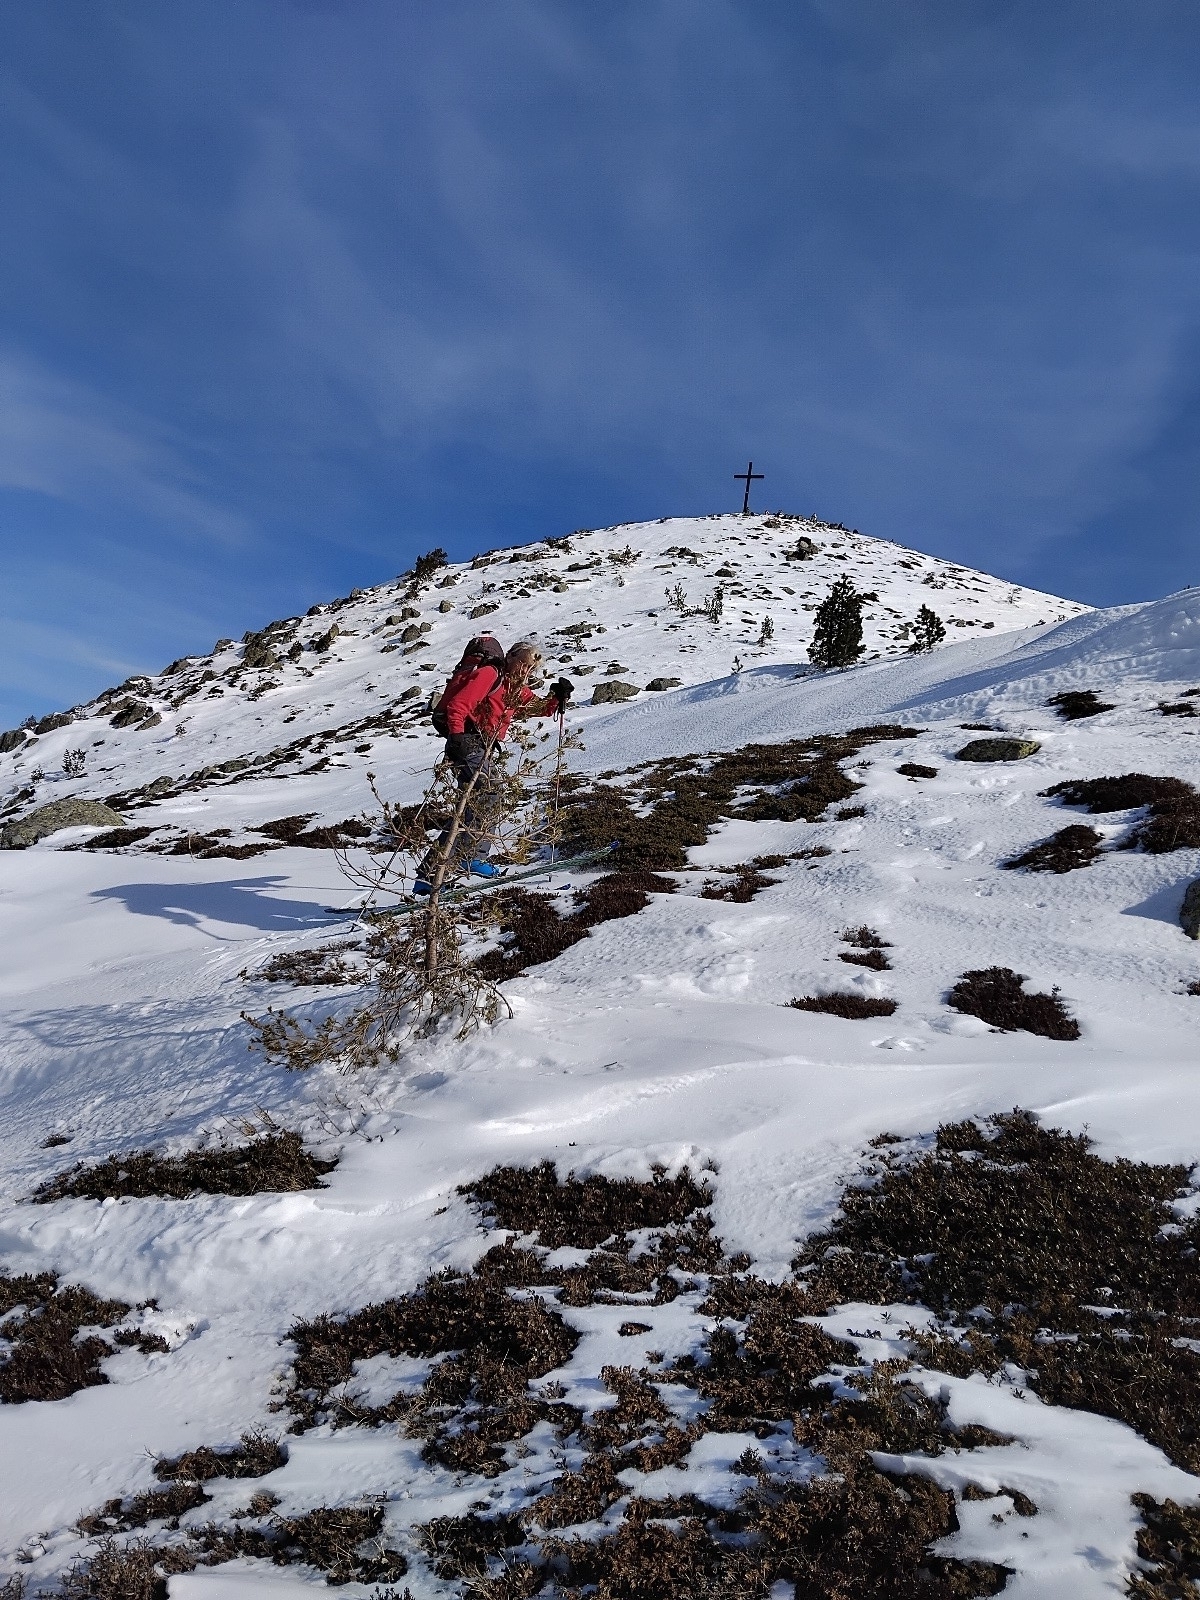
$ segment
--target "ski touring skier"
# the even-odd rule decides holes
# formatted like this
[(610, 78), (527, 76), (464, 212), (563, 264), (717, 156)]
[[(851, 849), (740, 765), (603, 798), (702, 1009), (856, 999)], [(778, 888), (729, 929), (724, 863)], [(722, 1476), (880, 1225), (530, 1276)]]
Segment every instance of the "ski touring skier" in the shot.
[[(529, 684), (543, 657), (531, 642), (519, 641), (506, 652), (494, 636), (486, 634), (472, 638), (430, 716), (435, 729), (445, 737), (445, 759), (452, 765), (460, 791), (471, 790), (442, 876), (445, 883), (466, 871), (485, 878), (500, 874), (490, 859), (499, 786), (497, 767), (503, 759), (502, 742), (514, 718), (563, 716), (573, 690), (571, 681), (561, 676), (542, 697)], [(430, 895), (437, 869), (451, 840), (452, 828), (446, 828), (419, 865), (413, 887), (415, 894)]]

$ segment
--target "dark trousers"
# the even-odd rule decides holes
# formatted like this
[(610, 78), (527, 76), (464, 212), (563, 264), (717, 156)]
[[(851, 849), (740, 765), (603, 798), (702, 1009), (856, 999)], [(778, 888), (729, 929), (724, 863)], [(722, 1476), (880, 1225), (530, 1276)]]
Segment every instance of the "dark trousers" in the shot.
[[(471, 859), (487, 859), (491, 852), (498, 797), (498, 784), (493, 770), (497, 755), (496, 747), (490, 749), (480, 740), (467, 743), (462, 735), (458, 740), (447, 742), (446, 756), (452, 763), (461, 794), (474, 780), (474, 785), (461, 819), (447, 866), (446, 877), (455, 876)], [(435, 871), (450, 838), (450, 827), (442, 831), (435, 847), (429, 851), (417, 870), (417, 877), (429, 880)]]

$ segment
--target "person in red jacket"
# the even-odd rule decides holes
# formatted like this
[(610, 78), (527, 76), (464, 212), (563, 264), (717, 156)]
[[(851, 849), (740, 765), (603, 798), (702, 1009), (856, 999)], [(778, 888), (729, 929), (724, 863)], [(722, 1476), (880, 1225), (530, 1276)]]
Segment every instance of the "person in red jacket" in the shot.
[[(453, 766), (461, 790), (473, 784), (443, 881), (457, 875), (465, 864), (472, 874), (491, 878), (499, 871), (490, 861), (497, 786), (493, 774), (493, 762), (500, 753), (499, 747), (515, 717), (561, 715), (574, 687), (565, 677), (558, 679), (545, 696), (538, 696), (528, 685), (542, 658), (540, 652), (527, 641), (513, 645), (498, 663), (491, 649), (471, 648), (496, 645), (489, 638), (473, 641), (459, 667), (452, 676), (438, 706), (434, 724), (446, 733), (445, 757)], [(451, 834), (447, 828), (419, 866), (413, 891), (427, 895)]]

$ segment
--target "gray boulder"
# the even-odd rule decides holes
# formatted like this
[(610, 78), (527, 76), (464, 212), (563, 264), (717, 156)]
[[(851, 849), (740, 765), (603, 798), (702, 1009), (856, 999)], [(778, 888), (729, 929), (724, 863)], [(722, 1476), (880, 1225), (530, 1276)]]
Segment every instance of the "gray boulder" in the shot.
[(108, 828), (125, 826), (125, 818), (110, 807), (100, 802), (76, 799), (64, 799), (41, 806), (20, 819), (8, 823), (0, 833), (0, 849), (24, 849), (59, 830), (82, 826), (94, 826)]
[(110, 720), (110, 724), (115, 730), (143, 723), (155, 715), (153, 707), (143, 702), (133, 701), (125, 701), (116, 708), (116, 713)]
[(19, 748), (26, 742), (27, 735), (23, 729), (14, 729), (0, 733), (0, 753), (7, 753)]
[(1200, 940), (1200, 878), (1190, 884), (1185, 893), (1180, 913), (1180, 924), (1185, 934), (1193, 940)]
[(641, 691), (638, 687), (629, 683), (615, 680), (596, 684), (594, 688), (591, 704), (596, 705), (614, 702), (621, 702), (631, 699)]
[(663, 692), (682, 685), (682, 680), (677, 677), (655, 677), (646, 686), (647, 692)]
[(40, 735), (69, 725), (75, 720), (70, 712), (51, 713), (40, 719), (33, 728), (33, 732)]
[(957, 753), (956, 759), (970, 761), (985, 762), (1016, 761), (1034, 755), (1041, 748), (1039, 742), (1029, 739), (1003, 737), (971, 741)]

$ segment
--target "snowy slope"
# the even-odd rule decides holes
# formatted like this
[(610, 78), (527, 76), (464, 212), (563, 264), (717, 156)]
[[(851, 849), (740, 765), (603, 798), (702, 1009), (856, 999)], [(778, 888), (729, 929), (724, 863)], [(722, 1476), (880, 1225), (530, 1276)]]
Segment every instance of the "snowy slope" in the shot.
[[(292, 1358), (283, 1336), (294, 1321), (402, 1293), (445, 1264), (469, 1265), (488, 1244), (457, 1187), (502, 1161), (645, 1177), (651, 1162), (714, 1164), (717, 1231), (765, 1277), (785, 1276), (797, 1239), (826, 1221), (867, 1140), (884, 1130), (925, 1137), (940, 1121), (1026, 1105), (1057, 1127), (1089, 1131), (1104, 1155), (1200, 1162), (1200, 1080), (1194, 1066), (1200, 959), (1176, 923), (1184, 886), (1200, 872), (1200, 851), (1107, 853), (1089, 869), (1057, 877), (998, 871), (998, 862), (1081, 817), (1038, 795), (1061, 778), (1140, 770), (1200, 782), (1200, 748), (1189, 718), (1156, 710), (1200, 685), (1200, 591), (1099, 613), (964, 573), (949, 596), (920, 582), (943, 564), (838, 530), (717, 518), (577, 536), (551, 559), (556, 582), (576, 582), (568, 567), (627, 540), (641, 559), (584, 573), (581, 592), (507, 593), (491, 621), (507, 636), (550, 629), (546, 608), (605, 626), (561, 665), (620, 662), (630, 683), (679, 675), (681, 689), (578, 712), (587, 771), (618, 769), (662, 753), (718, 750), (893, 719), (923, 730), (913, 739), (869, 746), (852, 766), (864, 814), (840, 822), (725, 822), (693, 856), (678, 889), (507, 985), (514, 1018), (463, 1043), (429, 1041), (367, 1077), (290, 1076), (248, 1052), (242, 1009), (323, 1003), (310, 991), (265, 994), (237, 976), (270, 954), (330, 940), (325, 905), (351, 899), (330, 852), (286, 848), (247, 861), (63, 849), (78, 833), (0, 855), (0, 1068), (4, 1080), (2, 1264), (9, 1273), (47, 1270), (134, 1303), (154, 1296), (170, 1354), (124, 1352), (106, 1365), (111, 1382), (61, 1401), (0, 1407), (0, 1566), (47, 1582), (87, 1546), (71, 1524), (109, 1497), (151, 1487), (153, 1458), (267, 1425)], [(11, 783), (102, 737), (84, 780), (44, 780), (36, 798), (116, 793), (275, 749), (300, 732), (364, 721), (411, 683), (436, 683), (459, 650), (484, 581), (519, 583), (546, 563), (498, 560), (418, 597), (430, 648), (382, 655), (396, 594), (366, 593), (333, 614), (348, 637), (319, 662), (268, 672), (280, 685), (250, 700), (254, 678), (210, 680), (152, 730), (111, 730), (93, 717), (39, 736), (36, 750), (5, 757)], [(987, 1455), (995, 1479), (1031, 1495), (1042, 1514), (1019, 1532), (969, 1503), (946, 1553), (1006, 1561), (1014, 1596), (1119, 1596), (1132, 1560), (1138, 1490), (1195, 1504), (1200, 1486), (1122, 1423), (1044, 1405), (1018, 1388), (929, 1374), (959, 1422), (984, 1421), (1017, 1441)], [(234, 1137), (263, 1110), (342, 1155), (326, 1190), (228, 1200), (21, 1203), (35, 1185), (70, 1160)], [(265, 770), (214, 774), (127, 814), (170, 831), (246, 825), (298, 811), (339, 819), (366, 807), (365, 767), (399, 800), (421, 792), (436, 743), (401, 726), (399, 739), (377, 728)], [(475, 1502), (480, 1485), (428, 1466), (395, 1428), (300, 1436), (271, 1484), (285, 1514), (380, 1493), (392, 1535)], [(916, 659), (875, 629), (876, 658), (840, 674), (806, 668), (804, 589), (819, 597), (843, 569), (907, 618), (925, 600), (946, 617), (989, 622)], [(1077, 1042), (996, 1033), (945, 1006), (946, 987), (968, 967), (1012, 965), (1041, 990), (1058, 985), (1083, 1030)], [(682, 1294), (634, 1350), (602, 1307), (570, 1313), (585, 1336), (561, 1379), (569, 1393), (595, 1393), (603, 1364), (696, 1349), (707, 1322)], [(755, 623), (675, 621), (660, 602), (664, 583), (710, 590), (725, 559), (737, 567)], [(171, 1579), (172, 1597), (310, 1592), (318, 1578), (238, 1566)], [(820, 844), (829, 855), (790, 863), (747, 905), (698, 898), (707, 871)], [(964, 723), (983, 723), (1041, 741), (1038, 754), (1012, 766), (957, 764)], [(894, 1016), (859, 1023), (787, 1009), (791, 995), (834, 989), (895, 997)], [(867, 922), (891, 941), (892, 971), (880, 974), (838, 964), (838, 931)], [(688, 1470), (692, 1489), (717, 1497), (747, 1438), (707, 1436)], [(875, 1360), (901, 1348), (871, 1307), (829, 1319)], [(1088, 721), (1063, 722), (1045, 704), (1051, 693), (1090, 687), (1116, 708)], [(418, 1599), (457, 1592), (415, 1560), (406, 1581)], [(978, 1463), (949, 1453), (935, 1467), (951, 1488), (978, 1478)], [(778, 555), (802, 531), (832, 548), (801, 564)], [(703, 547), (698, 567), (655, 572), (660, 552)], [(164, 687), (201, 676), (192, 666), (137, 692), (165, 714)], [(496, 1482), (496, 1506), (544, 1462), (534, 1457)], [(201, 1518), (245, 1503), (246, 1489), (229, 1483)], [(768, 605), (777, 631), (761, 657), (751, 651)], [(1130, 822), (1120, 813), (1086, 819), (1115, 840)], [(679, 1493), (678, 1471), (665, 1468), (642, 1492)], [(895, 769), (912, 761), (938, 770), (915, 782)]]
[[(240, 821), (244, 803), (255, 816), (280, 814), (257, 803), (282, 778), (300, 793), (296, 808), (343, 816), (365, 804), (365, 769), (386, 773), (430, 758), (437, 743), (425, 715), (430, 693), (440, 688), (469, 638), (486, 627), (504, 639), (534, 638), (552, 669), (574, 679), (578, 703), (587, 705), (598, 681), (628, 682), (657, 704), (645, 687), (658, 677), (689, 686), (727, 676), (736, 657), (747, 667), (805, 661), (815, 607), (838, 577), (848, 573), (869, 599), (863, 613), (867, 660), (904, 654), (909, 626), (924, 603), (943, 617), (949, 641), (993, 636), (1085, 614), (1086, 608), (836, 527), (796, 518), (723, 516), (628, 525), (483, 556), (438, 570), (421, 586), (402, 579), (268, 627), (247, 644), (224, 640), (209, 657), (182, 660), (157, 677), (134, 679), (72, 713), (72, 720), (0, 755), (0, 815), (65, 796), (126, 795), (156, 781), (168, 792), (186, 784), (185, 805), (159, 808), (161, 819), (194, 826), (197, 793), (207, 794), (226, 825)], [(692, 610), (722, 588), (725, 608), (719, 623), (671, 609), (665, 593), (680, 586)], [(321, 763), (357, 774), (358, 781), (294, 785), (292, 780)], [(76, 780), (62, 776), (63, 756), (72, 749), (85, 751), (86, 773)], [(229, 762), (244, 762), (254, 783), (217, 769)], [(807, 560), (788, 559), (803, 538), (818, 548)], [(256, 648), (269, 650), (271, 666), (248, 666)], [(767, 618), (774, 636), (759, 645)]]

